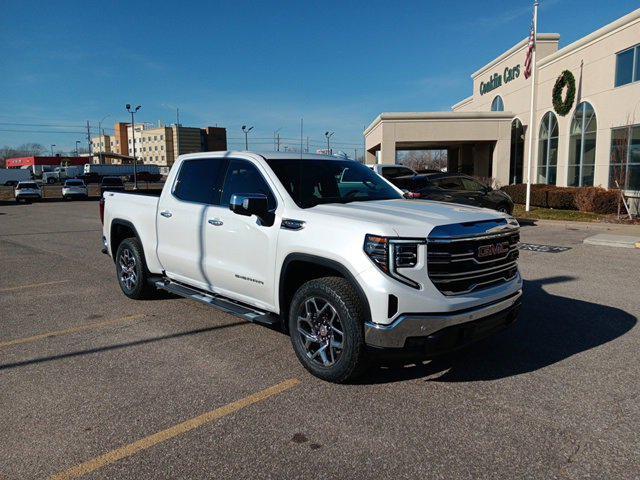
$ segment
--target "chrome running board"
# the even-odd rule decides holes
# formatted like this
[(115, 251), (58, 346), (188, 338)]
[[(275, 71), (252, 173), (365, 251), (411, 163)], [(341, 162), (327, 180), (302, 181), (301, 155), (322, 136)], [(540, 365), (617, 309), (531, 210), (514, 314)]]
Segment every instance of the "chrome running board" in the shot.
[(157, 288), (185, 298), (194, 300), (253, 323), (257, 323), (269, 326), (274, 326), (279, 322), (279, 318), (276, 314), (255, 308), (213, 293), (207, 292), (166, 279), (154, 282)]

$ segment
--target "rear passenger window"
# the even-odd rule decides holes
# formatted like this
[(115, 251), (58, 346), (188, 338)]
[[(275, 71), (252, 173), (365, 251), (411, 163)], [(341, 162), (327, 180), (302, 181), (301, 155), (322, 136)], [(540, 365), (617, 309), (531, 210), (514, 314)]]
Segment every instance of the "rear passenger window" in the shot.
[(249, 162), (242, 160), (231, 160), (228, 167), (222, 193), (221, 206), (228, 206), (232, 194), (237, 194), (260, 193), (267, 196), (269, 210), (276, 208), (276, 202), (271, 190), (261, 174), (255, 166)]
[(182, 163), (174, 188), (173, 192), (176, 197), (182, 200), (192, 202), (215, 205), (219, 202), (219, 186), (223, 172), (222, 170), (226, 162), (221, 159), (195, 159), (193, 160), (186, 160)]

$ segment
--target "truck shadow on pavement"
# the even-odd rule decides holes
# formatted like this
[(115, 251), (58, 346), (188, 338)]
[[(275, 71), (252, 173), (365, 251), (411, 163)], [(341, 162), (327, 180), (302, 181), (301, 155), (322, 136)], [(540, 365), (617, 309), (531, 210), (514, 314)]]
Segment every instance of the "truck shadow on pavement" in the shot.
[(578, 353), (597, 347), (620, 337), (633, 328), (637, 322), (636, 318), (621, 309), (551, 294), (543, 290), (545, 285), (574, 281), (575, 277), (559, 276), (535, 281), (525, 281), (522, 307), (518, 321), (506, 330), (461, 350), (425, 363), (419, 361), (410, 365), (392, 365), (371, 369), (360, 383), (383, 383), (427, 377), (429, 381), (448, 382), (461, 382), (494, 380), (531, 372), (564, 360)]
[(120, 343), (55, 355), (30, 359), (11, 363), (0, 364), (0, 371), (6, 370), (19, 367), (47, 362), (72, 358), (87, 355), (129, 348), (167, 340), (171, 340), (179, 338), (207, 333), (223, 329), (238, 327), (248, 324), (243, 320), (230, 323), (175, 333), (132, 341), (128, 342)]

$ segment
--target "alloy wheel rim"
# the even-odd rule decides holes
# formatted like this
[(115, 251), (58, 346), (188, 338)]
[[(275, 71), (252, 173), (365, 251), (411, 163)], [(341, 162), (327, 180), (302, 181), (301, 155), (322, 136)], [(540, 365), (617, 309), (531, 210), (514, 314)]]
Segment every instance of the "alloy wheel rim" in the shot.
[(120, 280), (127, 290), (131, 290), (135, 287), (137, 282), (136, 263), (135, 257), (129, 249), (125, 248), (121, 253), (119, 258), (120, 274)]
[(324, 299), (316, 297), (310, 297), (305, 300), (299, 309), (297, 319), (297, 333), (300, 338), (307, 357), (316, 364), (323, 367), (331, 367), (338, 361), (343, 351), (344, 339), (344, 329), (336, 309), (331, 303)]

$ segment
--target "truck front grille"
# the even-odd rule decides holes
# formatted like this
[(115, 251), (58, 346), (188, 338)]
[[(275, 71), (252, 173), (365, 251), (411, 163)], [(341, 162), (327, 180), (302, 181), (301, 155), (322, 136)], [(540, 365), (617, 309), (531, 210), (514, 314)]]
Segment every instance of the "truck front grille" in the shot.
[(428, 276), (437, 289), (446, 295), (458, 295), (508, 282), (517, 276), (517, 268), (519, 233), (519, 228), (505, 224), (504, 228), (494, 222), (480, 222), (471, 224), (473, 235), (464, 237), (464, 227), (456, 230), (462, 235), (448, 236), (442, 234), (444, 229), (434, 229), (427, 242), (427, 258)]

